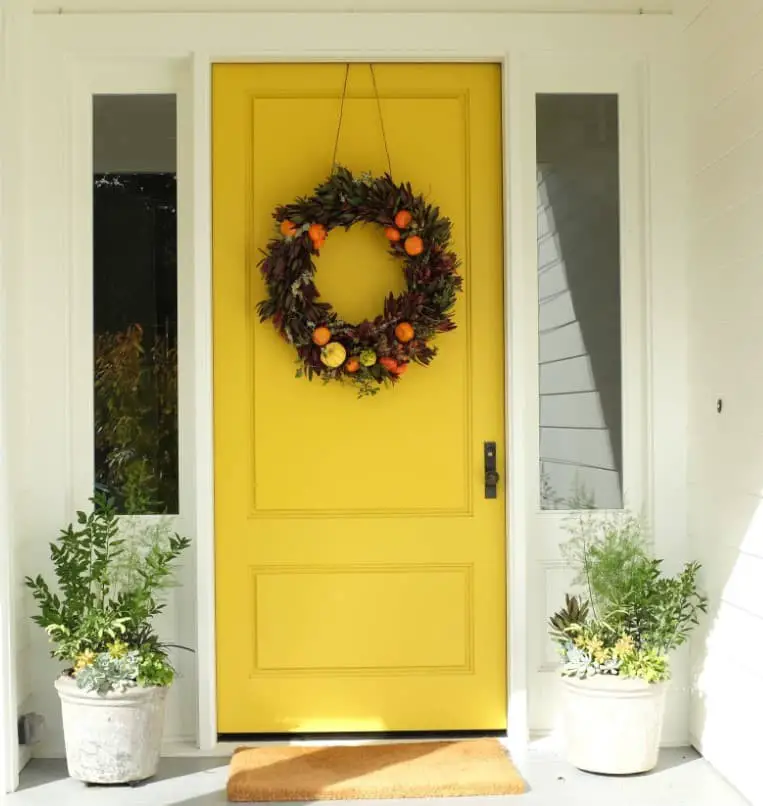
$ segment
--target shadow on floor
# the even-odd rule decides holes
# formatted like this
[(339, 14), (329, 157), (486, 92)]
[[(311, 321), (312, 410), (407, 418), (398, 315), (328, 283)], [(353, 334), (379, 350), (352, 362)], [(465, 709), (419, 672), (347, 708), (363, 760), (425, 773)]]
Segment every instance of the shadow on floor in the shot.
[[(218, 792), (210, 793), (175, 803), (173, 806), (220, 806), (229, 803), (224, 789)], [(278, 806), (289, 806), (289, 804), (283, 803)]]
[[(178, 758), (161, 758), (159, 769), (156, 776), (144, 782), (128, 787), (113, 787), (109, 786), (95, 787), (87, 787), (91, 789), (97, 789), (107, 792), (112, 789), (121, 788), (140, 789), (159, 782), (188, 776), (190, 774), (216, 769), (222, 766), (227, 766), (228, 761), (224, 758)], [(60, 759), (33, 759), (20, 775), (20, 782), (19, 791), (30, 789), (63, 780), (69, 778), (65, 760)]]
[[(420, 758), (460, 748), (460, 743), (439, 741), (406, 743), (372, 746), (304, 748), (295, 752), (295, 748), (243, 749), (234, 753), (229, 786), (233, 797), (247, 796), (251, 793), (272, 793), (275, 799), (297, 798), (304, 802), (313, 802), (333, 786), (345, 784), (347, 780), (360, 781), (368, 775), (392, 768), (398, 776), (406, 777), (403, 770)], [(374, 788), (387, 792), (395, 789), (395, 781), (383, 779), (374, 783)], [(255, 759), (251, 762), (245, 761), (237, 766), (237, 759)]]
[(620, 779), (625, 780), (637, 778), (643, 778), (658, 775), (672, 769), (697, 761), (701, 757), (695, 750), (688, 748), (677, 749), (671, 748), (661, 750), (657, 766), (651, 770), (640, 774), (614, 775), (581, 771), (583, 774), (606, 779)]
[[(444, 802), (444, 806), (581, 806), (678, 806), (683, 803), (695, 806), (746, 806), (746, 802), (697, 753), (687, 748), (666, 748), (661, 751), (659, 767), (644, 775), (621, 778), (584, 773), (571, 767), (551, 741), (535, 740), (524, 753), (515, 754), (514, 762), (531, 787), (531, 791), (516, 798), (461, 798)], [(8, 797), (8, 806), (227, 806), (225, 789), (228, 776), (228, 757), (212, 758), (163, 758), (158, 776), (140, 787), (89, 787), (67, 778), (65, 761), (34, 760), (22, 773), (22, 790)], [(395, 801), (346, 802), (346, 806), (409, 806), (432, 806), (432, 801)]]

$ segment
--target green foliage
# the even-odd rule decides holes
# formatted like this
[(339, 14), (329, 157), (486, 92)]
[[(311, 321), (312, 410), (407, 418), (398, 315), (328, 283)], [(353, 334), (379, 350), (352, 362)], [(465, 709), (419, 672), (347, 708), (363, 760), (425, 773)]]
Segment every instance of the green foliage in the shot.
[(623, 659), (619, 673), (625, 677), (640, 678), (648, 682), (658, 682), (668, 679), (670, 675), (667, 656), (661, 653), (655, 648), (649, 648), (631, 654)]
[(77, 513), (77, 530), (71, 523), (49, 548), (60, 593), (55, 593), (42, 575), (25, 579), (40, 610), (32, 619), (46, 631), (54, 645), (51, 656), (74, 665), (73, 674), (83, 686), (99, 691), (107, 684), (121, 685), (127, 679), (142, 685), (170, 685), (174, 672), (167, 655), (167, 647), (160, 642), (152, 622), (164, 609), (163, 593), (173, 584), (176, 562), (191, 543), (188, 539), (172, 533), (166, 521), (148, 522), (133, 520), (121, 525), (111, 502), (100, 496), (93, 499), (93, 511)]
[(134, 323), (123, 332), (98, 334), (95, 341), (94, 373), (95, 377), (95, 429), (96, 451), (104, 458), (98, 465), (97, 482), (109, 491), (120, 511), (129, 514), (141, 514), (175, 510), (177, 506), (177, 470), (178, 454), (177, 431), (177, 352), (166, 337), (157, 335), (147, 350), (144, 341), (144, 333), (140, 325)]
[(575, 511), (580, 510), (591, 510), (596, 509), (595, 496), (593, 491), (589, 490), (584, 483), (576, 480), (572, 493), (566, 502), (566, 509)]
[(139, 686), (169, 686), (173, 682), (175, 673), (173, 667), (169, 664), (166, 656), (160, 648), (152, 650), (144, 650), (141, 654), (139, 660), (137, 682)]
[(570, 539), (562, 545), (562, 555), (577, 572), (574, 584), (587, 587), (594, 611), (601, 609), (606, 603), (621, 598), (632, 586), (640, 584), (633, 576), (643, 573), (648, 547), (641, 520), (629, 511), (609, 514), (587, 511), (570, 517), (566, 524)]
[(697, 577), (700, 567), (696, 562), (686, 564), (678, 574), (672, 577), (662, 574), (662, 560), (653, 558), (643, 519), (626, 510), (615, 514), (584, 512), (571, 518), (567, 524), (571, 539), (562, 546), (562, 553), (576, 572), (575, 584), (584, 587), (592, 616), (580, 616), (581, 607), (571, 612), (569, 596), (566, 608), (550, 619), (550, 636), (559, 644), (564, 661), (563, 673), (581, 676), (599, 673), (613, 673), (654, 682), (669, 678), (668, 654), (686, 642), (700, 615), (707, 611), (707, 599), (698, 592)]
[(542, 510), (566, 510), (575, 511), (596, 509), (595, 495), (576, 475), (571, 494), (566, 498), (558, 494), (551, 483), (549, 475), (541, 461), (540, 474), (540, 501)]

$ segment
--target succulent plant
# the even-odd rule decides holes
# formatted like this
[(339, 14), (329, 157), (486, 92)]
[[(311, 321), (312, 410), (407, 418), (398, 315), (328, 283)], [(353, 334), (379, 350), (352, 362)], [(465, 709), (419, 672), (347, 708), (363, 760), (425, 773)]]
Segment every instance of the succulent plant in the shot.
[(114, 691), (122, 693), (128, 689), (136, 686), (139, 672), (140, 656), (138, 651), (131, 651), (125, 654), (115, 655), (109, 652), (103, 652), (94, 656), (91, 662), (83, 663), (75, 678), (78, 687), (89, 692), (96, 692), (102, 695)]
[(608, 658), (602, 662), (595, 660), (590, 653), (569, 642), (563, 649), (563, 663), (561, 671), (562, 676), (583, 679), (595, 675), (619, 675), (621, 660), (614, 658)]
[(564, 662), (562, 668), (562, 676), (576, 677), (582, 679), (587, 677), (596, 673), (595, 663), (590, 655), (586, 652), (571, 644), (566, 649), (564, 656)]
[(550, 634), (552, 639), (558, 642), (564, 642), (570, 638), (570, 627), (574, 630), (575, 626), (581, 626), (587, 621), (589, 610), (589, 603), (574, 596), (565, 594), (565, 606), (554, 614), (549, 620)]

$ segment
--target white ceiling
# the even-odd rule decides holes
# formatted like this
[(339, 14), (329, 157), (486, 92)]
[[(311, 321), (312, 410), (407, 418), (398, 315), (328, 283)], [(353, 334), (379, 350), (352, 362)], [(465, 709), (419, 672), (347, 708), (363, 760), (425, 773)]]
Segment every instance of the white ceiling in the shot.
[(674, 0), (30, 0), (38, 12), (54, 13), (83, 11), (108, 13), (150, 11), (386, 11), (508, 11), (586, 13), (665, 13), (673, 11)]

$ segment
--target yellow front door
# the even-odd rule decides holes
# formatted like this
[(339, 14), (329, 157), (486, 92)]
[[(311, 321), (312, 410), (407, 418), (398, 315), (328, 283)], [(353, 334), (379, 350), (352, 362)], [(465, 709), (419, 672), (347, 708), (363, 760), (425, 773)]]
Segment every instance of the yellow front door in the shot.
[[(399, 385), (359, 400), (352, 388), (295, 378), (295, 353), (255, 311), (265, 289), (256, 265), (273, 229), (272, 210), (310, 192), (330, 173), (346, 67), (334, 64), (216, 65), (213, 74), (213, 239), (216, 593), (218, 725), (219, 733), (277, 733), (490, 730), (506, 728), (506, 575), (504, 479), (495, 499), (485, 498), (484, 442), (495, 442), (503, 461), (504, 397), (503, 251), (500, 68), (495, 65), (375, 65), (376, 76), (394, 180), (411, 183), (450, 217), (465, 283), (456, 313), (457, 330), (438, 337), (439, 354), (428, 368), (412, 366)], [(318, 261), (317, 286), (346, 321), (377, 316), (387, 293), (404, 288), (399, 263), (388, 257), (383, 233), (373, 227), (332, 231)], [(387, 161), (369, 65), (351, 66), (336, 160), (356, 172), (385, 173)]]

